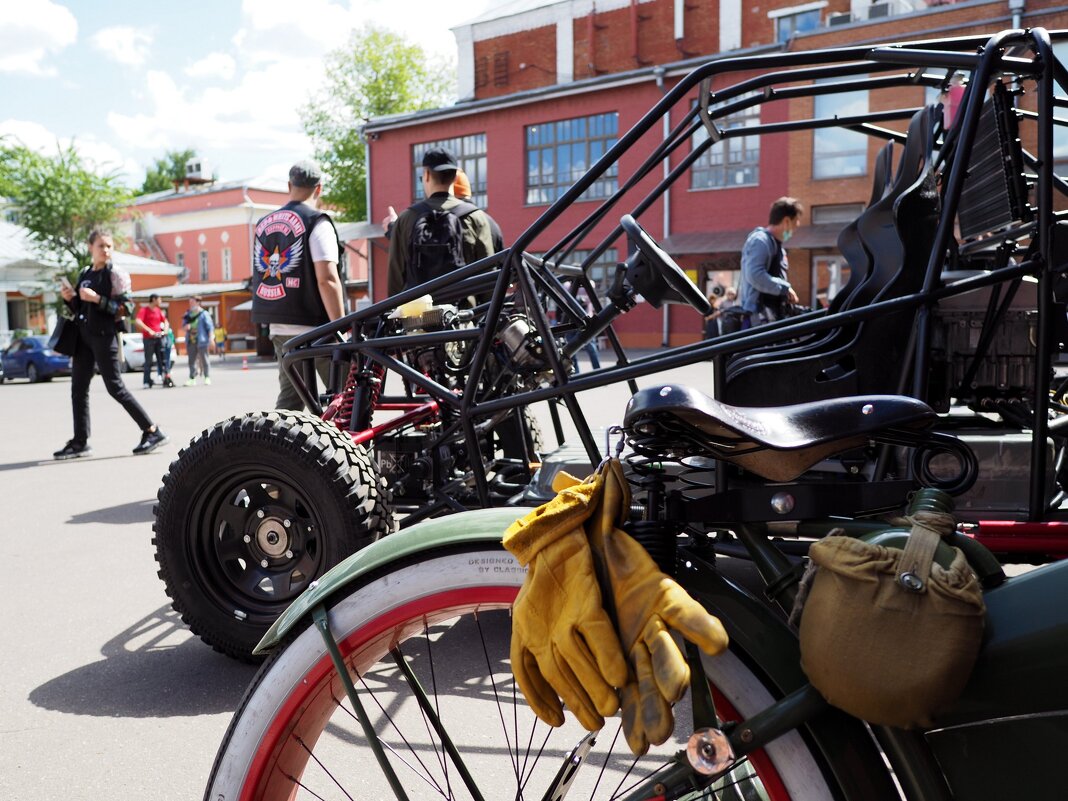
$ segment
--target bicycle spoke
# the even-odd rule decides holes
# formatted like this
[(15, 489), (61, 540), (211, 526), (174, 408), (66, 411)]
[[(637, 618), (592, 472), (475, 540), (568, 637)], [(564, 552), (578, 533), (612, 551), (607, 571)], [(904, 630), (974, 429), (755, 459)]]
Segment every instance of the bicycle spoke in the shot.
[(513, 752), (512, 745), (508, 738), (508, 729), (504, 714), (501, 708), (501, 703), (489, 656), (481, 621), (476, 612), (474, 618), (479, 634), (487, 669), (487, 674), (490, 680), (503, 732), (510, 756), (516, 781), (516, 788), (521, 790), (521, 785), (518, 762), (518, 755)]
[[(440, 701), (438, 693), (435, 667), (433, 656), (433, 651), (429, 634), (429, 628), (424, 621), (423, 635), (426, 645), (431, 681), (431, 688), (434, 701), (434, 708), (439, 721), (441, 718)], [(448, 761), (443, 753), (438, 757), (444, 774), (446, 784), (451, 796), (451, 784), (449, 774)], [(435, 744), (435, 752), (437, 748)]]
[[(351, 801), (353, 801), (352, 797), (344, 788), (333, 774), (321, 761), (306, 744), (300, 737), (295, 737), (297, 742), (345, 795)], [(318, 798), (318, 794), (312, 793)]]

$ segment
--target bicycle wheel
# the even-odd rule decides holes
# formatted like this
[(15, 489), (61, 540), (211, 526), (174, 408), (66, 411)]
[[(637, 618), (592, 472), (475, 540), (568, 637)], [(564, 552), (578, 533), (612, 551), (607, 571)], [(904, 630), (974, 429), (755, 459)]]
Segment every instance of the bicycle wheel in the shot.
[[(483, 799), (545, 798), (587, 733), (572, 718), (555, 730), (539, 722), (526, 705), (509, 672), (510, 608), (525, 573), (505, 551), (472, 546), (464, 550), (423, 556), (421, 560), (370, 577), (329, 610), (330, 624), (368, 715), (408, 798), (470, 798), (474, 796), (399, 667), (398, 658), (416, 676)], [(317, 629), (308, 626), (271, 657), (252, 682), (219, 750), (205, 796), (209, 800), (335, 798), (383, 799), (395, 797), (359, 726)], [(692, 797), (770, 801), (830, 799), (834, 797), (814, 757), (798, 733), (790, 733), (742, 763), (712, 788)], [(616, 717), (608, 721), (589, 753), (572, 772), (568, 799), (620, 799), (661, 767), (681, 748), (692, 730), (687, 699), (676, 707), (676, 735), (638, 761), (628, 751)], [(746, 717), (773, 703), (769, 691), (739, 657), (728, 652), (704, 664), (722, 716), (732, 720)]]

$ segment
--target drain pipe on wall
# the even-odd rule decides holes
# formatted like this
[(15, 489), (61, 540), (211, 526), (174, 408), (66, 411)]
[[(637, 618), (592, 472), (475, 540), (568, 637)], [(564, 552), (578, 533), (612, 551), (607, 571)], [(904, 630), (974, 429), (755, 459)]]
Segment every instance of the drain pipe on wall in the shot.
[(1022, 26), (1022, 17), (1025, 10), (1025, 0), (1009, 0), (1008, 6), (1010, 11), (1012, 11), (1012, 20), (1011, 27), (1014, 29), (1020, 29)]
[[(662, 241), (670, 235), (670, 204), (671, 190), (669, 186), (662, 195), (663, 212), (662, 227)], [(670, 304), (664, 303), (662, 310), (662, 346), (667, 347), (670, 343)], [(664, 79), (666, 70), (663, 66), (655, 66), (653, 70), (657, 87), (661, 90), (662, 95), (667, 93)], [(670, 134), (670, 111), (662, 118), (662, 138), (666, 142)], [(663, 178), (667, 178), (670, 173), (670, 158), (665, 158), (662, 163)]]

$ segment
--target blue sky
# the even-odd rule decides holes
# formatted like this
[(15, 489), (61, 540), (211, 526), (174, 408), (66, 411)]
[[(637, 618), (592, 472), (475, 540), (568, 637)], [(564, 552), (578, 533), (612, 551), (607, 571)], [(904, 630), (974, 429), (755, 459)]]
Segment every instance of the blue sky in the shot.
[(311, 144), (303, 134), (297, 111), (323, 83), (323, 55), (343, 45), (352, 30), (370, 22), (391, 28), (431, 51), (455, 59), (455, 40), (449, 28), (481, 14), (492, 1), (392, 0), (191, 0), (164, 3), (127, 0), (8, 0), (0, 20), (0, 136), (11, 134), (33, 148), (54, 151), (57, 140), (65, 144), (73, 138), (80, 152), (101, 170), (117, 169), (130, 185), (140, 185), (146, 165), (169, 149), (195, 148), (224, 181), (264, 176), (282, 179), (293, 160), (311, 154)]

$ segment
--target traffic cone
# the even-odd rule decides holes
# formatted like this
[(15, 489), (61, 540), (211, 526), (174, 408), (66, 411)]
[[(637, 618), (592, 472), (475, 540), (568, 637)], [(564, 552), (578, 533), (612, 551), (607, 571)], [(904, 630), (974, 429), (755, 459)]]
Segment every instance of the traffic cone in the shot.
[(247, 356), (243, 356), (242, 363), (242, 367), (241, 369), (246, 371), (249, 369), (248, 362), (248, 358)]

